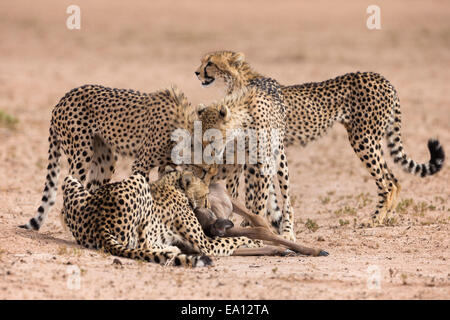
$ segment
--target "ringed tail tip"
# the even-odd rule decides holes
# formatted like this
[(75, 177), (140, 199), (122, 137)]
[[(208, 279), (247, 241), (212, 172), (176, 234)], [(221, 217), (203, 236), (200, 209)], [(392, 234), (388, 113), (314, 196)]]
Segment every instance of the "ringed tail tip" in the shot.
[(430, 153), (429, 172), (430, 175), (434, 174), (441, 170), (443, 166), (443, 164), (445, 160), (445, 154), (442, 146), (438, 140), (436, 139), (429, 139), (428, 144), (428, 148)]

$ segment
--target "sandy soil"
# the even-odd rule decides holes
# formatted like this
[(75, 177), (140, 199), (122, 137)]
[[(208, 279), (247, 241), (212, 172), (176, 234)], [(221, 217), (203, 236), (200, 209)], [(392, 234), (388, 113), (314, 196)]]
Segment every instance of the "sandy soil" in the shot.
[[(218, 89), (203, 90), (193, 73), (203, 52), (224, 48), (243, 51), (256, 69), (286, 84), (318, 81), (356, 70), (380, 72), (396, 86), (402, 103), (404, 144), (408, 153), (418, 161), (428, 161), (426, 142), (429, 137), (438, 137), (449, 152), (450, 97), (448, 93), (450, 57), (450, 3), (446, 1), (377, 1), (381, 8), (382, 30), (366, 29), (366, 7), (374, 1), (346, 1), (345, 7), (335, 2), (285, 2), (275, 5), (268, 1), (179, 2), (169, 1), (130, 1), (125, 5), (108, 1), (76, 1), (82, 12), (81, 30), (68, 30), (65, 25), (67, 7), (72, 1), (17, 1), (0, 2), (0, 110), (16, 118), (0, 119), (0, 299), (11, 299), (342, 299), (445, 299), (450, 297), (449, 202), (450, 169), (447, 163), (437, 176), (423, 179), (404, 173), (388, 159), (402, 185), (401, 204), (391, 226), (368, 229), (355, 228), (355, 224), (368, 216), (375, 205), (377, 188), (349, 146), (344, 128), (338, 125), (325, 137), (306, 148), (293, 148), (288, 151), (298, 241), (311, 246), (319, 246), (331, 252), (329, 257), (237, 257), (215, 258), (215, 267), (191, 270), (148, 264), (120, 258), (121, 264), (113, 264), (115, 257), (79, 247), (61, 226), (58, 217), (62, 202), (61, 194), (47, 222), (38, 233), (16, 228), (34, 215), (40, 201), (47, 164), (47, 136), (51, 110), (64, 93), (74, 87), (88, 83), (150, 91), (176, 84), (184, 90), (193, 103), (207, 103), (223, 95)], [(121, 160), (116, 179), (126, 177), (129, 171), (129, 160)], [(71, 273), (74, 268), (80, 272), (80, 289), (74, 288)], [(67, 162), (63, 159), (62, 177), (67, 171)]]

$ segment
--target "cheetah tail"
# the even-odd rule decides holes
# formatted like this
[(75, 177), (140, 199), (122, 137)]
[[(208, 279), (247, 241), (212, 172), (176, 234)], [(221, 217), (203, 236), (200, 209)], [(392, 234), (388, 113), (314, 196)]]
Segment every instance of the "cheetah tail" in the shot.
[(171, 252), (166, 250), (148, 249), (138, 250), (140, 249), (130, 249), (121, 244), (111, 232), (105, 228), (101, 228), (100, 233), (103, 240), (104, 249), (111, 253), (111, 254), (123, 257), (157, 263), (164, 265), (170, 264), (175, 266), (196, 267), (200, 267), (212, 265), (212, 260), (207, 256), (182, 254), (177, 252)]
[(72, 206), (76, 206), (77, 204), (81, 204), (90, 194), (85, 188), (83, 184), (78, 180), (69, 174), (68, 176), (66, 176), (62, 185), (63, 197), (63, 206), (60, 217), (63, 228), (66, 232), (69, 228), (67, 227), (75, 223), (74, 219), (78, 219), (77, 215), (67, 215), (67, 209)]
[(396, 98), (396, 102), (394, 108), (393, 115), (389, 123), (389, 126), (387, 132), (388, 147), (390, 151), (390, 155), (394, 158), (394, 163), (400, 163), (405, 171), (414, 174), (424, 177), (432, 175), (441, 170), (445, 159), (445, 154), (442, 146), (438, 140), (434, 139), (428, 139), (428, 147), (430, 154), (430, 160), (426, 163), (420, 164), (412, 159), (404, 152), (401, 134), (401, 116), (398, 98)]
[(20, 228), (39, 230), (47, 216), (52, 206), (54, 205), (57, 193), (57, 184), (60, 171), (60, 159), (61, 155), (60, 150), (60, 142), (57, 135), (51, 125), (49, 132), (49, 136), (48, 141), (49, 141), (48, 162), (46, 179), (41, 204), (38, 208), (37, 213), (34, 218), (30, 219), (25, 225), (21, 225)]

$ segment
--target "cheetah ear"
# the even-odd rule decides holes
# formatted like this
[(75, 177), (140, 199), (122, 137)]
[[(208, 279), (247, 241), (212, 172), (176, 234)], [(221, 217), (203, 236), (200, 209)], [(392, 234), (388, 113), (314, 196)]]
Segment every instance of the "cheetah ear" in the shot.
[(241, 52), (236, 52), (238, 53), (234, 53), (234, 55), (232, 57), (232, 61), (233, 65), (238, 66), (242, 65), (242, 64), (245, 60), (245, 54)]
[(221, 105), (219, 109), (219, 114), (222, 119), (226, 121), (227, 120), (228, 120), (230, 112), (227, 106), (223, 105)]
[(199, 117), (203, 111), (203, 110), (207, 107), (202, 104), (200, 104), (194, 107), (188, 112), (187, 119), (189, 123), (193, 123), (194, 121), (199, 120)]
[(193, 180), (193, 173), (188, 171), (182, 173), (181, 182), (182, 187), (185, 191), (190, 186)]
[(176, 168), (172, 166), (168, 165), (166, 167), (165, 165), (164, 172), (165, 173), (169, 173), (177, 170), (176, 169)]

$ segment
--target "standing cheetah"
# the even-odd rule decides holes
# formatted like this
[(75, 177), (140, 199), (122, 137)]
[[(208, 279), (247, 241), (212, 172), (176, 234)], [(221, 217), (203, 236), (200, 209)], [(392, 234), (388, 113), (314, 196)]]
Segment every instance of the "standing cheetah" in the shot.
[[(270, 174), (262, 173), (270, 171), (265, 163), (259, 162), (253, 165), (247, 160), (244, 166), (246, 207), (254, 213), (263, 215), (267, 214), (272, 224), (276, 227), (278, 232), (288, 239), (295, 241), (295, 234), (293, 229), (294, 215), (289, 196), (289, 174), (284, 145), (285, 113), (283, 99), (280, 85), (273, 79), (267, 78), (254, 71), (244, 59), (244, 54), (227, 51), (219, 51), (207, 54), (202, 58), (201, 65), (195, 73), (204, 85), (209, 85), (217, 78), (222, 78), (225, 82), (228, 95), (223, 102), (219, 102), (216, 106), (207, 108), (199, 115), (202, 121), (218, 122), (211, 127), (221, 126), (220, 122), (228, 123), (227, 117), (232, 119), (239, 113), (243, 113), (248, 118), (242, 122), (242, 129), (260, 133), (266, 132), (268, 141), (272, 141), (274, 129), (278, 136), (275, 140), (278, 146), (275, 150), (265, 150), (265, 155), (275, 157), (275, 170)], [(272, 201), (268, 201), (270, 194), (274, 194), (273, 177), (277, 175), (283, 199), (283, 209), (281, 214), (278, 205), (274, 204), (275, 196), (271, 197)], [(239, 171), (227, 175), (227, 188), (231, 193), (233, 197), (237, 197), (237, 186), (239, 179)], [(230, 110), (230, 114), (222, 107), (223, 103)], [(246, 153), (251, 153), (247, 145)]]
[[(296, 145), (305, 145), (321, 136), (336, 122), (342, 123), (348, 132), (349, 140), (355, 152), (375, 180), (378, 189), (379, 201), (374, 213), (364, 226), (373, 226), (383, 223), (387, 213), (395, 207), (400, 189), (400, 185), (383, 158), (381, 143), (383, 137), (387, 138), (390, 155), (394, 157), (394, 162), (400, 163), (406, 171), (423, 177), (437, 173), (443, 166), (445, 155), (442, 147), (437, 140), (431, 139), (427, 142), (431, 158), (428, 163), (419, 164), (407, 156), (403, 148), (401, 136), (401, 116), (399, 99), (395, 89), (388, 80), (378, 74), (370, 72), (362, 73), (351, 73), (321, 82), (290, 86), (281, 86), (282, 98), (284, 102), (286, 115), (285, 122), (285, 146)], [(219, 52), (202, 56), (201, 65), (195, 72), (204, 86), (210, 85), (217, 77), (225, 80), (229, 94), (252, 72), (242, 53)], [(239, 57), (240, 64), (233, 63), (231, 57)], [(228, 63), (217, 62), (219, 55), (223, 60), (228, 58)], [(236, 183), (238, 180), (235, 176), (228, 184)], [(271, 192), (270, 197), (276, 196)]]
[(114, 171), (118, 154), (135, 158), (133, 165), (133, 173), (140, 173), (148, 177), (148, 172), (154, 167), (164, 166), (171, 162), (171, 132), (182, 125), (190, 106), (184, 94), (175, 88), (163, 90), (148, 94), (131, 90), (108, 88), (97, 85), (86, 85), (75, 89), (67, 93), (53, 109), (49, 133), (49, 145), (47, 174), (43, 193), (42, 202), (38, 209), (37, 215), (26, 224), (20, 227), (37, 230), (41, 227), (56, 198), (58, 177), (60, 172), (60, 163), (61, 149), (67, 157), (70, 168), (68, 173), (84, 184), (87, 181), (87, 188), (92, 191), (104, 184), (109, 182)]
[(174, 171), (164, 175), (159, 181), (149, 184), (142, 175), (136, 174), (120, 182), (105, 184), (91, 193), (76, 179), (69, 175), (65, 180), (63, 186), (64, 203), (62, 213), (64, 221), (72, 233), (78, 244), (94, 249), (103, 249), (115, 255), (158, 263), (197, 267), (211, 265), (213, 261), (206, 255), (223, 256), (231, 255), (239, 246), (256, 247), (253, 241), (245, 237), (227, 238), (213, 238), (206, 237), (194, 213), (195, 208), (209, 208), (208, 196), (209, 189), (206, 183), (189, 172)]
[(405, 171), (423, 177), (435, 174), (442, 168), (445, 157), (444, 151), (438, 140), (430, 139), (428, 143), (430, 158), (428, 163), (419, 164), (407, 155), (403, 147), (401, 132), (401, 115), (399, 98), (395, 89), (391, 83), (381, 75), (371, 72), (356, 72), (343, 75), (326, 81), (306, 84), (281, 87), (286, 107), (286, 145), (304, 145), (320, 137), (336, 122), (342, 123), (346, 129), (350, 143), (357, 156), (363, 163), (375, 181), (378, 188), (379, 201), (374, 212), (368, 220), (361, 225), (366, 226), (375, 226), (383, 223), (388, 212), (395, 208), (401, 187), (393, 173), (388, 167), (383, 157), (382, 144), (382, 138), (387, 137), (387, 146), (395, 163), (400, 163)]

